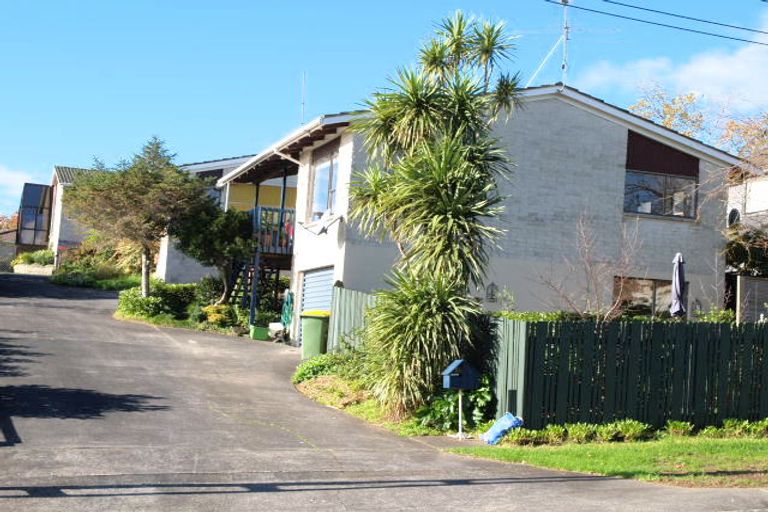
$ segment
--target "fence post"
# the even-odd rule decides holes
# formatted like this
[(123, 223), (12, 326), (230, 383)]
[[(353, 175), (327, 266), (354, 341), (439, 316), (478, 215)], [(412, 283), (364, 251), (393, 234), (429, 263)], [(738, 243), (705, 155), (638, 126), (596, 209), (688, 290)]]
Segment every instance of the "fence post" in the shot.
[(524, 419), (528, 412), (525, 407), (527, 363), (528, 331), (526, 322), (522, 321), (517, 324), (518, 335), (517, 352), (516, 357), (517, 361), (516, 404), (515, 414)]

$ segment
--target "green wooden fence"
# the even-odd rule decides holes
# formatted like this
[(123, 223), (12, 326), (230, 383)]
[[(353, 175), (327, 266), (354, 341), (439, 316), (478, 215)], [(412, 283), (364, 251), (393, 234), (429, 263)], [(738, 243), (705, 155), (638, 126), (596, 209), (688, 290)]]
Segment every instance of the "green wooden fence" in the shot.
[(375, 303), (375, 296), (363, 292), (334, 286), (333, 290), (330, 321), (328, 337), (328, 351), (339, 350), (343, 337), (349, 343), (354, 346), (357, 340), (351, 335), (357, 330), (363, 327), (365, 319), (365, 311)]
[(768, 330), (764, 324), (745, 324), (739, 325), (694, 323), (678, 324), (636, 322), (600, 324), (590, 322), (527, 323), (519, 321), (501, 320), (498, 326), (497, 395), (500, 414), (510, 410), (523, 417), (528, 427), (539, 428), (551, 423), (582, 422), (601, 423), (623, 418), (634, 418), (660, 427), (669, 419), (690, 421), (697, 425), (719, 424), (725, 418), (755, 419), (768, 417)]

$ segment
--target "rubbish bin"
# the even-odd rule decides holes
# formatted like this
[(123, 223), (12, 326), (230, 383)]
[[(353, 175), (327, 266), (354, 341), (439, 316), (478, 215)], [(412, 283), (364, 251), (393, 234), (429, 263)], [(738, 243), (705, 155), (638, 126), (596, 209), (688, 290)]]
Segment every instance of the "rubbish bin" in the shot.
[(301, 324), (302, 358), (307, 359), (325, 353), (327, 349), (327, 340), (330, 312), (326, 311), (305, 311), (300, 314)]

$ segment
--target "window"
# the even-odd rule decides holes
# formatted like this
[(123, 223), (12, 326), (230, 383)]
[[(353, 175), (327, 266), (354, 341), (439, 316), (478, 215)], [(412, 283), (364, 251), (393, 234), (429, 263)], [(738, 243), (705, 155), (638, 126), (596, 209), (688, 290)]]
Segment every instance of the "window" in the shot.
[(662, 280), (638, 278), (627, 278), (615, 277), (614, 282), (614, 298), (618, 299), (622, 310), (631, 315), (664, 316), (668, 316), (672, 301), (672, 284), (670, 280)]
[(48, 239), (51, 205), (51, 196), (50, 187), (46, 185), (32, 184), (24, 184), (19, 212), (19, 222), (17, 230), (17, 243), (28, 245), (45, 245)]
[(624, 201), (624, 212), (692, 218), (695, 212), (695, 196), (696, 180), (693, 178), (627, 170), (626, 175)]
[(312, 181), (312, 192), (310, 206), (308, 210), (308, 218), (310, 221), (319, 219), (325, 214), (331, 214), (335, 212), (336, 191), (338, 175), (338, 140), (334, 143), (330, 143), (314, 151), (314, 156), (311, 175)]

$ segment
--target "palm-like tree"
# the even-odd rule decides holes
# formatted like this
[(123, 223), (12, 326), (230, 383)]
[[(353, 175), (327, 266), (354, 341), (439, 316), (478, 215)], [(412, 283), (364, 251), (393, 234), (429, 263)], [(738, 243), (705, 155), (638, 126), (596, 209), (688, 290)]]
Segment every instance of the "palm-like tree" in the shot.
[[(471, 317), (479, 312), (479, 304), (469, 297), (470, 286), (483, 284), (491, 248), (503, 231), (488, 222), (500, 213), (502, 200), (496, 180), (508, 172), (508, 160), (491, 137), (492, 124), (501, 112), (511, 112), (517, 102), (518, 78), (497, 72), (513, 49), (503, 25), (477, 21), (458, 12), (438, 26), (436, 37), (420, 51), (420, 68), (399, 71), (387, 89), (377, 92), (366, 102), (367, 110), (352, 126), (362, 134), (374, 165), (354, 177), (351, 215), (366, 235), (394, 239), (401, 253), (392, 282), (395, 289), (382, 295), (383, 299), (371, 311), (365, 338), (375, 362), (370, 370), (377, 383), (372, 391), (397, 414), (422, 404), (433, 385), (436, 372), (458, 354), (460, 345), (470, 343)], [(411, 318), (414, 312), (428, 311), (438, 305), (421, 332), (414, 332), (399, 321), (393, 330), (392, 318)]]
[(511, 58), (511, 53), (514, 49), (512, 38), (505, 34), (505, 23), (499, 22), (494, 24), (486, 21), (474, 25), (470, 48), (472, 52), (471, 58), (477, 66), (482, 68), (484, 91), (488, 92), (493, 71), (500, 63)]

